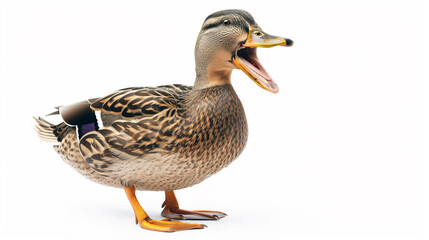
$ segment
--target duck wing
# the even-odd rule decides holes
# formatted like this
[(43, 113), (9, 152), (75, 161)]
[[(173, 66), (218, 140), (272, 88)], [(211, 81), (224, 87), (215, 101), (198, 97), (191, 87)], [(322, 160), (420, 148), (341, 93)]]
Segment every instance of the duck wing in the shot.
[(105, 126), (96, 131), (92, 131), (83, 136), (80, 140), (79, 148), (83, 156), (90, 167), (101, 174), (111, 177), (121, 177), (127, 169), (127, 165), (134, 160), (140, 158), (147, 153), (158, 154), (165, 152), (169, 152), (175, 145), (176, 138), (172, 137), (180, 127), (182, 119), (178, 117), (182, 109), (181, 106), (184, 94), (190, 91), (191, 87), (180, 85), (167, 85), (154, 88), (129, 88), (120, 90), (108, 96), (96, 100), (91, 103), (91, 109), (109, 114), (121, 115), (123, 117), (113, 122), (108, 126)]

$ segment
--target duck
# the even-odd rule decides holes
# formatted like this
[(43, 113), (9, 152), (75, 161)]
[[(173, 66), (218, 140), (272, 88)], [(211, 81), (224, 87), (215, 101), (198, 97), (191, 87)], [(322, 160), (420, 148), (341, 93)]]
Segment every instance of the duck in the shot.
[[(82, 175), (95, 182), (109, 186), (123, 188), (134, 212), (136, 223), (143, 229), (166, 232), (206, 228), (204, 224), (181, 222), (186, 219), (217, 220), (226, 216), (223, 212), (217, 211), (199, 210), (193, 211), (180, 208), (174, 191), (192, 186), (201, 182), (227, 166), (238, 157), (245, 147), (248, 137), (248, 127), (244, 108), (231, 83), (231, 74), (234, 69), (241, 70), (260, 87), (275, 94), (279, 91), (278, 86), (261, 64), (257, 56), (257, 47), (267, 48), (278, 46), (290, 47), (294, 42), (290, 39), (271, 35), (264, 32), (247, 10), (229, 9), (212, 13), (204, 20), (195, 45), (195, 64), (196, 76), (193, 86), (178, 84), (164, 85), (156, 87), (132, 87), (119, 90), (105, 96), (85, 100), (77, 103), (59, 107), (51, 115), (59, 114), (63, 120), (58, 124), (53, 124), (41, 117), (34, 117), (36, 131), (42, 140), (53, 143), (53, 148), (65, 162)], [(158, 220), (150, 218), (137, 200), (136, 190), (149, 191), (164, 191), (165, 198), (161, 215), (166, 219)]]

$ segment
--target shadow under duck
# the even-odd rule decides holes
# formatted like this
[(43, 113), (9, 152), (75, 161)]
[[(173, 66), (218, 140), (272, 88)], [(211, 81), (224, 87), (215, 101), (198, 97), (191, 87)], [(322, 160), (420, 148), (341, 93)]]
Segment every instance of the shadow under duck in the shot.
[[(231, 84), (231, 74), (233, 69), (240, 69), (261, 87), (273, 93), (278, 93), (278, 87), (259, 62), (255, 47), (292, 46), (293, 42), (289, 39), (274, 36), (264, 33), (248, 12), (241, 10), (224, 10), (213, 13), (206, 18), (199, 34), (195, 48), (196, 76), (194, 87), (176, 84), (156, 87), (140, 87), (121, 89), (107, 96), (88, 100), (68, 106), (60, 107), (56, 113), (61, 114), (64, 122), (54, 125), (39, 117), (35, 118), (38, 134), (45, 141), (55, 142), (54, 148), (63, 159), (81, 174), (96, 182), (110, 186), (124, 188), (136, 216), (136, 222), (144, 229), (168, 232), (206, 227), (206, 225), (173, 221), (168, 219), (218, 219), (224, 217), (225, 213), (214, 211), (191, 211), (180, 209), (173, 191), (197, 184), (230, 164), (243, 150), (247, 141), (248, 131), (245, 113), (241, 103)], [(135, 195), (136, 190), (166, 191), (162, 214), (167, 220), (152, 220), (139, 204)]]

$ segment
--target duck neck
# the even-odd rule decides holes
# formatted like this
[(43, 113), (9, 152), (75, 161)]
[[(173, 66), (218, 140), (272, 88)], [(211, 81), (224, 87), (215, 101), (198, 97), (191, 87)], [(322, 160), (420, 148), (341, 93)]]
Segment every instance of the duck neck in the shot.
[[(192, 90), (188, 96), (186, 101), (190, 109), (195, 105), (198, 106), (202, 105), (201, 101), (205, 101), (207, 96), (207, 92), (216, 91), (221, 95), (225, 93), (219, 93), (225, 90), (234, 92), (233, 88), (231, 84), (231, 80), (232, 68), (219, 67), (218, 61), (211, 61), (210, 63), (202, 62), (197, 61), (196, 74), (196, 78)], [(218, 99), (216, 98), (211, 99), (211, 105)]]
[(231, 77), (232, 69), (229, 70), (225, 69), (210, 69), (210, 67), (209, 67), (203, 71), (197, 71), (196, 80), (195, 80), (193, 89), (198, 90), (216, 86), (221, 85), (231, 84)]
[(198, 39), (195, 50), (196, 78), (193, 89), (197, 90), (215, 86), (220, 85), (231, 84), (231, 74), (234, 67), (230, 61), (228, 61), (231, 57), (231, 53), (225, 50), (221, 47), (216, 45), (216, 43), (207, 42), (201, 35)]

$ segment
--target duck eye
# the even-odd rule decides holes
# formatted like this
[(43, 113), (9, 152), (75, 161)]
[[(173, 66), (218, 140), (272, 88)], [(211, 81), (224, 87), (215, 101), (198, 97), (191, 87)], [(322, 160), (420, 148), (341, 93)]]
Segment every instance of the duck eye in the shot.
[(256, 34), (257, 36), (261, 36), (264, 34), (262, 33), (263, 32), (257, 31), (253, 33)]
[(227, 19), (226, 19), (224, 20), (223, 21), (223, 25), (229, 25), (230, 23), (231, 22)]

